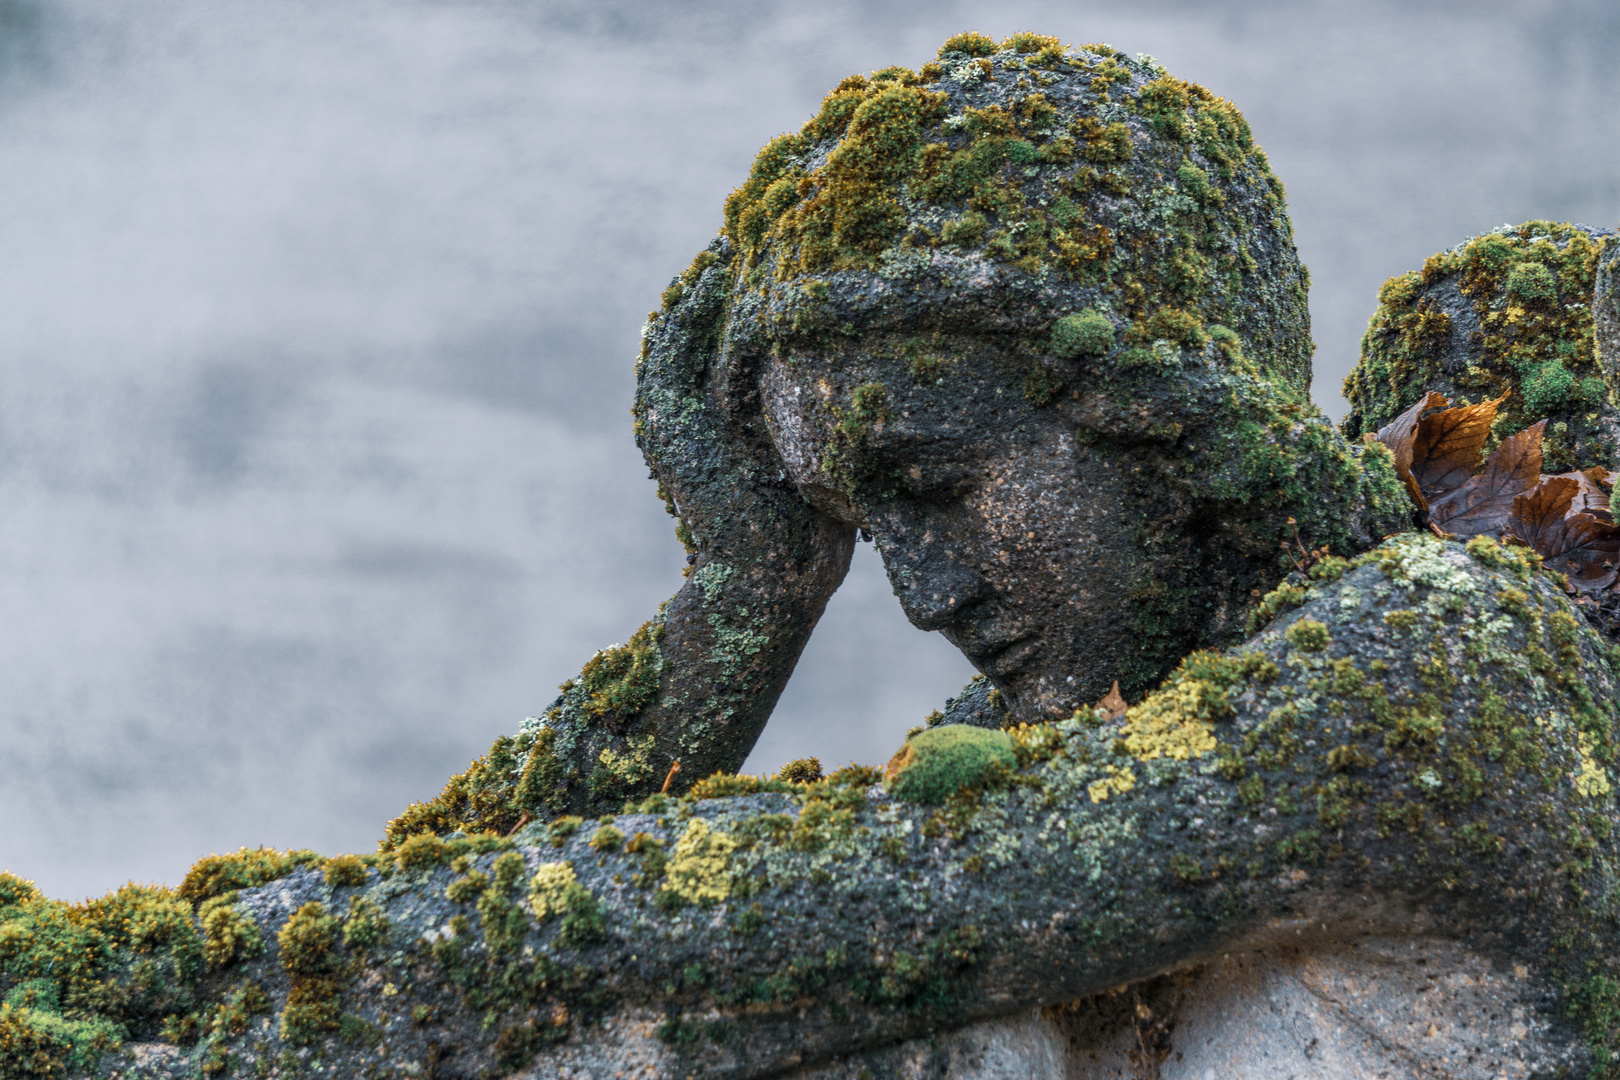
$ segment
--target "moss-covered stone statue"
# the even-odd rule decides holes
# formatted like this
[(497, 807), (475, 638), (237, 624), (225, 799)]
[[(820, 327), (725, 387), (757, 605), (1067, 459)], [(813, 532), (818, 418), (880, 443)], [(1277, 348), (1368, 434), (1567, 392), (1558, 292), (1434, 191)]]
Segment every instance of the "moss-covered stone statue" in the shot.
[[(177, 890), (133, 887), (80, 906), (49, 901), (16, 876), (0, 875), (0, 1076), (60, 1076), (856, 1078), (1139, 1075), (1293, 1075), (1611, 1076), (1620, 1041), (1615, 654), (1531, 548), (1406, 532), (1413, 510), (1381, 444), (1344, 441), (1310, 404), (1305, 289), (1277, 183), (1233, 107), (1139, 58), (1022, 33), (999, 44), (972, 33), (949, 40), (935, 63), (845, 80), (801, 133), (773, 141), (728, 204), (725, 233), (667, 291), (638, 366), (637, 434), (693, 556), (686, 586), (627, 644), (596, 655), (547, 714), (391, 824), (381, 852), (361, 857), (261, 850), (204, 858)], [(887, 765), (764, 779), (735, 776), (847, 562), (858, 529), (872, 534), (912, 622), (947, 634), (989, 677), (950, 706), (949, 723), (916, 734)]]
[(800, 132), (771, 141), (726, 206), (724, 232), (671, 285), (647, 325), (637, 370), (636, 433), (693, 559), (686, 585), (628, 644), (599, 654), (515, 744), (498, 746), (458, 807), (418, 807), (393, 834), (457, 825), (512, 825), (524, 814), (604, 812), (669, 784), (673, 792), (746, 759), (825, 604), (845, 573), (857, 528), (874, 536), (907, 617), (954, 642), (987, 677), (1007, 715), (1025, 722), (1060, 719), (1119, 683), (1128, 696), (1151, 688), (1189, 651), (1236, 641), (1253, 600), (1292, 566), (1283, 546), (1352, 554), (1411, 520), (1383, 451), (1341, 441), (1311, 402), (1307, 287), (1278, 182), (1233, 105), (1154, 66), (1103, 48), (1072, 52), (1028, 34), (1005, 48), (965, 38), (919, 72), (897, 67), (843, 81)]

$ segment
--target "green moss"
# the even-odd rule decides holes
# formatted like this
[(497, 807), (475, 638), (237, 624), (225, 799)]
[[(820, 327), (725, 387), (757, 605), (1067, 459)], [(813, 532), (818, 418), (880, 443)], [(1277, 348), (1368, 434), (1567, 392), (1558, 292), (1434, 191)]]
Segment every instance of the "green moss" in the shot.
[(558, 807), (563, 771), (552, 750), (556, 733), (547, 727), (515, 737), (499, 736), (486, 755), (473, 761), (465, 771), (450, 778), (438, 796), (431, 801), (413, 804), (388, 824), (378, 848), (383, 852), (394, 851), (410, 837), (424, 833), (442, 836), (454, 832), (475, 833), (492, 832), (506, 835), (527, 815), (534, 818)]
[(585, 708), (590, 715), (600, 718), (631, 716), (645, 704), (656, 690), (662, 667), (661, 645), (663, 634), (662, 622), (649, 621), (636, 631), (627, 644), (598, 652), (583, 668), (578, 684), (587, 696)]
[(889, 793), (895, 798), (907, 802), (930, 804), (941, 803), (958, 790), (983, 783), (1001, 770), (1009, 769), (1017, 765), (1012, 740), (1006, 733), (964, 725), (950, 725), (926, 730), (910, 739), (890, 767)]
[(318, 854), (310, 850), (282, 851), (266, 848), (249, 849), (245, 847), (232, 854), (206, 856), (191, 867), (178, 890), (180, 896), (194, 904), (245, 888), (251, 888), (283, 877), (299, 867), (323, 862)]
[(1515, 265), (1509, 273), (1506, 284), (1506, 292), (1523, 300), (1548, 300), (1557, 298), (1557, 288), (1551, 271), (1545, 266), (1537, 262), (1525, 262)]
[(1051, 350), (1059, 356), (1072, 357), (1084, 355), (1099, 356), (1105, 354), (1113, 347), (1115, 340), (1115, 330), (1110, 320), (1099, 312), (1089, 309), (1079, 313), (1062, 317), (1054, 324), (1051, 335)]
[[(526, 869), (524, 858), (520, 852), (512, 851), (498, 856), (492, 866), (492, 880), (477, 900), (477, 908), (488, 947), (497, 955), (512, 953), (519, 948), (528, 929), (528, 921), (522, 907), (512, 900)], [(582, 914), (585, 908), (594, 904), (594, 898), (589, 902), (573, 899), (569, 910), (578, 908)], [(565, 927), (570, 941), (574, 941), (578, 934), (565, 919)]]
[(1285, 639), (1297, 649), (1303, 652), (1319, 652), (1327, 648), (1331, 642), (1330, 633), (1326, 625), (1319, 621), (1308, 618), (1302, 618), (1289, 626), (1285, 632)]
[(470, 903), (477, 899), (489, 885), (488, 875), (476, 870), (467, 870), (462, 876), (451, 882), (445, 891), (446, 898), (456, 903)]
[(323, 864), (323, 875), (327, 884), (334, 887), (359, 886), (366, 884), (370, 871), (367, 863), (358, 856), (350, 854), (326, 859)]
[[(688, 792), (688, 796), (694, 799), (720, 798), (771, 792), (794, 792), (799, 782), (778, 777), (774, 778), (759, 777), (729, 773), (717, 773), (695, 783)], [(815, 771), (819, 778), (820, 764), (815, 762)]]
[(1568, 992), (1567, 1014), (1578, 1024), (1593, 1055), (1593, 1069), (1590, 1075), (1591, 1080), (1611, 1080), (1620, 1074), (1620, 980), (1599, 974), (1575, 985)]
[(395, 867), (402, 871), (430, 870), (471, 852), (479, 854), (512, 848), (515, 844), (510, 839), (493, 833), (481, 833), (466, 837), (440, 838), (430, 833), (422, 833), (411, 837), (398, 847), (394, 854)]
[(776, 773), (776, 779), (792, 783), (812, 783), (823, 779), (823, 768), (819, 758), (809, 757), (788, 762)]
[(69, 1070), (88, 1071), (103, 1052), (117, 1048), (121, 1042), (117, 1026), (102, 1020), (72, 1020), (51, 1011), (0, 1004), (0, 1074), (11, 1080), (60, 1080)]
[(288, 920), (277, 934), (281, 965), (291, 978), (291, 988), (278, 1026), (282, 1037), (294, 1045), (309, 1045), (338, 1030), (341, 1018), (339, 973), (342, 966), (342, 956), (336, 945), (341, 921), (327, 913), (323, 904), (312, 901), (302, 905)]
[(345, 945), (363, 951), (378, 950), (387, 944), (392, 925), (380, 905), (362, 896), (355, 896), (351, 900), (349, 913), (343, 928), (343, 940)]
[(19, 877), (8, 872), (0, 872), (0, 908), (16, 905), (39, 898), (41, 894), (33, 882)]
[(558, 919), (558, 941), (576, 948), (600, 939), (606, 929), (599, 903), (593, 893), (577, 879), (572, 864), (567, 862), (541, 864), (530, 882), (528, 892), (528, 903), (535, 916), (543, 922)]
[(237, 894), (233, 892), (205, 901), (199, 909), (199, 921), (202, 927), (204, 940), (203, 955), (209, 966), (222, 967), (235, 961), (255, 956), (262, 950), (263, 940), (257, 924), (250, 915), (236, 907)]
[[(761, 150), (749, 179), (727, 201), (725, 231), (742, 257), (739, 266), (749, 284), (809, 277), (826, 271), (916, 265), (938, 243), (969, 249), (1034, 275), (1056, 270), (1070, 280), (1169, 283), (1189, 299), (1201, 298), (1210, 277), (1235, 286), (1239, 260), (1197, 211), (1220, 206), (1229, 198), (1224, 188), (1240, 175), (1258, 174), (1266, 191), (1276, 186), (1242, 119), (1229, 104), (1193, 84), (1160, 76), (1133, 102), (1128, 90), (1148, 66), (1123, 62), (1122, 54), (1074, 52), (1048, 36), (1023, 33), (996, 46), (977, 35), (957, 35), (941, 53), (949, 62), (925, 69), (923, 78), (898, 69), (843, 80), (798, 134), (781, 136)], [(1010, 80), (1018, 91), (1029, 91), (1018, 72), (1046, 68), (1042, 86), (1070, 77), (1104, 95), (1121, 86), (1152, 128), (1175, 138), (1162, 154), (1165, 178), (1194, 193), (1159, 232), (1167, 258), (1151, 259), (1135, 239), (1124, 253), (1091, 200), (1131, 193), (1133, 182), (1113, 170), (1137, 157), (1136, 137), (1127, 121), (1068, 115), (1039, 90), (1018, 93), (1003, 102), (947, 116), (947, 96), (927, 88), (941, 78), (970, 85), (986, 78)], [(1126, 308), (1136, 307), (1138, 289), (1125, 290)]]
[(566, 815), (556, 819), (550, 823), (547, 830), (550, 841), (553, 847), (563, 847), (577, 833), (584, 823), (584, 818), (574, 815)]
[(940, 48), (938, 54), (942, 59), (953, 53), (974, 57), (984, 57), (994, 55), (999, 49), (994, 39), (977, 32), (964, 32), (950, 37)]
[(1275, 619), (1278, 615), (1304, 604), (1309, 594), (1308, 588), (1297, 583), (1285, 581), (1264, 595), (1248, 617), (1248, 629), (1251, 634), (1258, 632)]
[(604, 824), (595, 831), (588, 842), (590, 846), (600, 852), (616, 852), (622, 847), (624, 840), (624, 833), (612, 825)]

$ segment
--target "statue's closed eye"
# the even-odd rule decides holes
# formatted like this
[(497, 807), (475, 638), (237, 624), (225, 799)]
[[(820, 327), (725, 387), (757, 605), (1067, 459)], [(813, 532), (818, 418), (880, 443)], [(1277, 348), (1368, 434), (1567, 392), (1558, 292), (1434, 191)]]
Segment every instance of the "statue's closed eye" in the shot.
[(913, 462), (898, 469), (900, 485), (907, 494), (915, 498), (933, 502), (951, 501), (967, 494), (974, 487), (976, 472), (965, 464), (957, 462)]

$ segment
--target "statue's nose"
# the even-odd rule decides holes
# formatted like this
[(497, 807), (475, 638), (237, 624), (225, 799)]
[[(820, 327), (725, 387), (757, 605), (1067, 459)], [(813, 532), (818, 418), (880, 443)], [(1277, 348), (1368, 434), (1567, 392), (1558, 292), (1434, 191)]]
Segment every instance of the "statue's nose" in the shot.
[(917, 560), (898, 576), (891, 567), (890, 577), (905, 614), (914, 625), (923, 630), (939, 630), (951, 624), (963, 610), (983, 597), (987, 587), (979, 573), (936, 550)]

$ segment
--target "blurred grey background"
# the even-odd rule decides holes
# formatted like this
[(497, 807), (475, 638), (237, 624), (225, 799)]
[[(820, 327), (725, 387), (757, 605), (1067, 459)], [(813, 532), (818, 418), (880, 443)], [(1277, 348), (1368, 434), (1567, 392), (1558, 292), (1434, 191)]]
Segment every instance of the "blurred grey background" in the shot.
[[(0, 864), (69, 899), (137, 880), (177, 882), (195, 857), (248, 844), (367, 851), (388, 819), (542, 707), (594, 649), (625, 639), (679, 585), (682, 554), (631, 441), (628, 414), (638, 329), (663, 286), (718, 229), (722, 201), (767, 138), (801, 124), (844, 74), (927, 60), (952, 32), (1029, 30), (1146, 53), (1240, 105), (1285, 183), (1303, 257), (1312, 270), (1318, 400), (1332, 414), (1380, 281), (1481, 229), (1540, 216), (1612, 227), (1620, 221), (1620, 7), (1607, 0), (888, 2), (749, 0), (168, 0), (0, 0)], [(749, 765), (757, 772), (804, 754), (876, 763), (972, 673), (950, 646), (906, 624), (870, 548), (863, 547)]]

